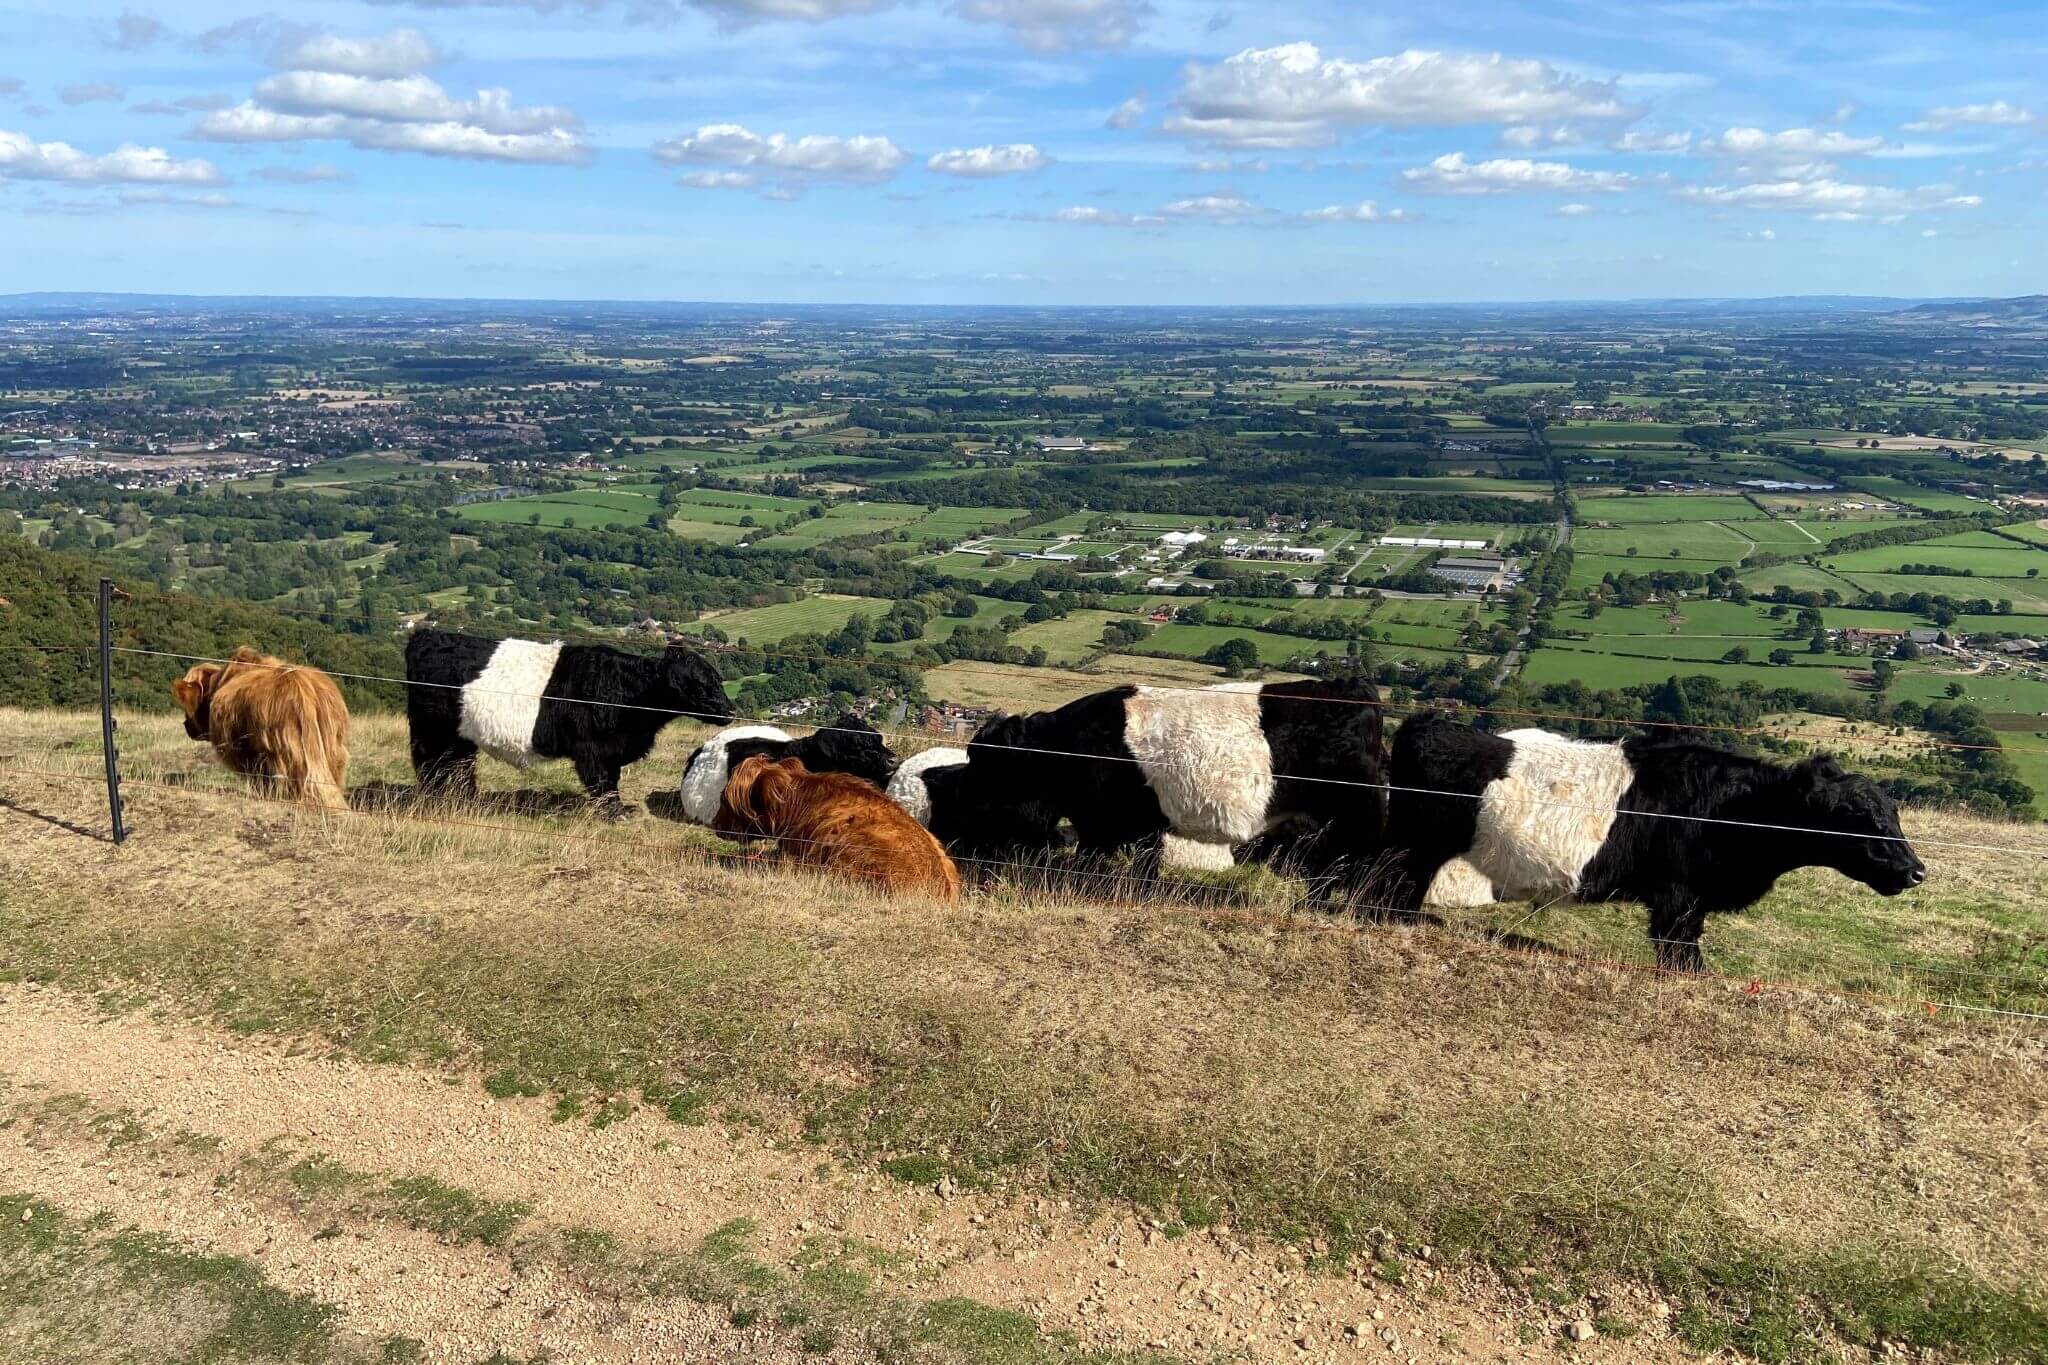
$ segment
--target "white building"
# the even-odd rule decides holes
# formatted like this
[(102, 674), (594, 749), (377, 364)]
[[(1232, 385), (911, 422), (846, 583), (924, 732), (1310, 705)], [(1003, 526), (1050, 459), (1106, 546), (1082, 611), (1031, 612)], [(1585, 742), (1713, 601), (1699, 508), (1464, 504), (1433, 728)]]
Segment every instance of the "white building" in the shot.
[(1166, 548), (1183, 549), (1206, 542), (1208, 538), (1204, 533), (1192, 531), (1176, 531), (1162, 534), (1158, 538), (1158, 543)]
[(1377, 542), (1380, 546), (1434, 549), (1479, 550), (1488, 548), (1489, 542), (1485, 540), (1451, 539), (1430, 537), (1380, 536)]

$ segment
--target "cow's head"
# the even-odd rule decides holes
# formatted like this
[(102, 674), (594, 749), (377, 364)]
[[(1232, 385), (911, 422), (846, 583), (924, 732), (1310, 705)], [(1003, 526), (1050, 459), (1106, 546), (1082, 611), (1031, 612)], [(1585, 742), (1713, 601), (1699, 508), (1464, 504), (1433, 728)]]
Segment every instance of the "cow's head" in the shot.
[(1899, 894), (1925, 881), (1926, 868), (1905, 839), (1893, 798), (1868, 777), (1846, 771), (1832, 757), (1820, 756), (1802, 762), (1793, 770), (1802, 812), (1799, 824), (1824, 832), (1796, 837), (1820, 841), (1812, 851), (1812, 861), (1833, 868), (1887, 896)]
[(852, 712), (846, 712), (830, 725), (796, 743), (795, 751), (811, 772), (839, 772), (855, 775), (880, 787), (887, 784), (896, 766), (895, 755), (886, 747), (882, 734)]
[(758, 754), (736, 765), (727, 781), (711, 827), (719, 833), (742, 838), (773, 836), (785, 827), (799, 801), (804, 765), (795, 758), (776, 760)]
[(205, 663), (194, 666), (172, 685), (171, 691), (184, 713), (184, 727), (189, 739), (205, 741), (210, 738), (210, 713), (212, 698), (226, 669), (223, 664)]
[(682, 716), (705, 722), (730, 720), (734, 713), (724, 689), (723, 680), (715, 664), (701, 652), (683, 643), (674, 643), (667, 648), (663, 656), (664, 682), (669, 704)]

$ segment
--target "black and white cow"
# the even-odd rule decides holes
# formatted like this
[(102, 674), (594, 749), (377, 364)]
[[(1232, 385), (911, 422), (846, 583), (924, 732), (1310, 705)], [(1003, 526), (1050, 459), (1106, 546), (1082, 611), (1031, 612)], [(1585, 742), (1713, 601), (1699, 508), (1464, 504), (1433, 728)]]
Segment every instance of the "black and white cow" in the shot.
[(657, 657), (602, 646), (473, 637), (439, 630), (420, 630), (408, 640), (405, 654), (412, 758), (422, 792), (472, 797), (476, 791), (475, 758), (480, 749), (521, 768), (546, 759), (569, 758), (589, 796), (616, 812), (621, 768), (646, 756), (660, 730), (678, 716), (718, 722), (733, 715), (718, 670), (710, 659), (686, 645), (673, 644)]
[(968, 749), (936, 745), (901, 761), (887, 784), (886, 793), (939, 839), (960, 864), (964, 877), (994, 873), (1002, 864), (1028, 862), (1072, 842), (1060, 829), (1061, 811), (1041, 801), (1017, 799), (1007, 792), (993, 791), (970, 774)]
[(759, 755), (775, 760), (798, 757), (810, 772), (847, 772), (882, 787), (889, 783), (896, 764), (880, 733), (849, 711), (832, 724), (798, 740), (777, 727), (765, 725), (739, 725), (720, 730), (690, 755), (681, 784), (681, 803), (685, 818), (708, 826), (717, 812), (729, 772), (747, 758)]
[(1088, 854), (1138, 845), (1149, 861), (1169, 833), (1202, 845), (1247, 845), (1281, 825), (1314, 831), (1288, 846), (1314, 875), (1349, 861), (1354, 876), (1378, 848), (1385, 820), (1383, 717), (1378, 693), (1368, 680), (1233, 684), (1205, 689), (1124, 686), (1085, 697), (1052, 711), (988, 721), (969, 742), (969, 762), (961, 778), (973, 809), (1000, 822), (1006, 810), (1027, 821), (1034, 810), (1056, 812), (1073, 826), (1079, 848)]
[(1506, 898), (1570, 897), (1581, 902), (1637, 900), (1649, 908), (1649, 931), (1661, 967), (1702, 971), (1700, 942), (1706, 914), (1747, 909), (1787, 872), (1806, 866), (1828, 866), (1891, 897), (1923, 882), (1926, 869), (1905, 840), (1893, 801), (1878, 785), (1822, 756), (1787, 766), (1686, 739), (1634, 738), (1616, 742), (1583, 741), (1532, 729), (1492, 735), (1425, 713), (1405, 721), (1392, 744), (1389, 841), (1399, 862), (1405, 905), (1413, 909), (1446, 860), (1462, 856)]

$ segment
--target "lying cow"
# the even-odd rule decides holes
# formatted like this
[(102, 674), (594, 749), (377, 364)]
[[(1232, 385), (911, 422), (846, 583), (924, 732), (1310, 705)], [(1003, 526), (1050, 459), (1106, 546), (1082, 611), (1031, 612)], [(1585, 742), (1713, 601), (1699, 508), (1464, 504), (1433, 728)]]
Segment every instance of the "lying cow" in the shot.
[(1060, 828), (1060, 812), (1042, 802), (1012, 799), (1008, 794), (992, 793), (970, 776), (968, 750), (939, 745), (902, 760), (887, 784), (887, 794), (935, 836), (974, 876), (992, 873), (1002, 864), (1028, 862), (1068, 843)]
[(473, 798), (476, 789), (475, 758), (479, 749), (521, 768), (546, 759), (569, 758), (590, 798), (616, 813), (622, 767), (646, 757), (661, 729), (678, 716), (717, 721), (733, 715), (715, 664), (695, 649), (676, 643), (656, 657), (601, 646), (490, 639), (423, 629), (408, 639), (405, 654), (411, 752), (421, 791)]
[(798, 757), (809, 774), (836, 772), (857, 776), (880, 788), (889, 782), (896, 763), (879, 732), (849, 711), (833, 724), (799, 740), (773, 725), (736, 725), (720, 731), (690, 754), (681, 783), (681, 801), (684, 817), (707, 826), (714, 821), (730, 773), (748, 757), (760, 756), (773, 760)]
[(1700, 942), (1706, 914), (1743, 910), (1761, 898), (1784, 873), (1806, 866), (1828, 866), (1891, 897), (1923, 882), (1926, 870), (1903, 836), (1894, 803), (1878, 785), (1822, 756), (1785, 766), (1691, 740), (1642, 738), (1592, 743), (1531, 729), (1488, 735), (1425, 712), (1406, 721), (1395, 736), (1390, 773), (1394, 793), (1388, 838), (1400, 861), (1403, 907), (1413, 910), (1445, 861), (1462, 856), (1508, 898), (1571, 897), (1582, 902), (1630, 900), (1645, 904), (1660, 967), (1703, 971)]
[(1167, 834), (1209, 845), (1245, 845), (1282, 824), (1312, 828), (1317, 836), (1294, 847), (1306, 871), (1319, 876), (1348, 861), (1355, 876), (1363, 868), (1383, 833), (1385, 804), (1382, 706), (1371, 682), (1305, 681), (1186, 689), (1125, 686), (1087, 696), (1050, 712), (990, 720), (972, 737), (961, 796), (979, 813), (996, 818), (999, 836), (1024, 843), (1035, 811), (1053, 812), (1071, 822), (1081, 851), (1100, 854), (1134, 845), (1154, 861)]

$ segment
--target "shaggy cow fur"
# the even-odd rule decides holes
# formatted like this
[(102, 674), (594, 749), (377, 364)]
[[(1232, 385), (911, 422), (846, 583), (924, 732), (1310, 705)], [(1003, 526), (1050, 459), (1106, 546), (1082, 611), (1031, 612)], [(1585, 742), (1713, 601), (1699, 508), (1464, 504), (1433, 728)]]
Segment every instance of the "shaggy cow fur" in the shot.
[(698, 651), (677, 643), (656, 657), (600, 646), (487, 639), (424, 629), (413, 634), (406, 647), (407, 704), (412, 756), (422, 791), (474, 797), (475, 759), (479, 748), (522, 768), (544, 759), (570, 758), (589, 796), (616, 812), (621, 769), (647, 755), (661, 729), (677, 716), (716, 721), (732, 716), (716, 666)]
[(878, 731), (849, 711), (831, 725), (801, 739), (793, 739), (787, 732), (767, 725), (739, 725), (718, 732), (690, 755), (681, 784), (682, 809), (688, 819), (708, 825), (715, 816), (729, 772), (748, 757), (799, 758), (809, 772), (845, 772), (881, 787), (889, 783), (896, 763)]
[(1081, 850), (1099, 853), (1137, 844), (1154, 858), (1165, 833), (1212, 846), (1248, 844), (1282, 824), (1314, 832), (1312, 838), (1278, 844), (1314, 874), (1326, 873), (1348, 860), (1356, 877), (1378, 845), (1385, 819), (1381, 702), (1370, 681), (1360, 681), (1230, 685), (1202, 690), (1121, 687), (1079, 699), (1051, 712), (991, 720), (973, 737), (967, 774), (980, 809), (996, 815), (1039, 804), (1072, 822)]
[(1821, 756), (1788, 767), (1691, 740), (1638, 738), (1597, 744), (1529, 729), (1491, 736), (1426, 713), (1407, 720), (1396, 735), (1391, 768), (1394, 796), (1389, 838), (1400, 859), (1404, 895), (1411, 908), (1448, 858), (1463, 856), (1510, 898), (1571, 897), (1583, 902), (1631, 900), (1645, 903), (1660, 966), (1691, 971), (1703, 969), (1700, 941), (1707, 914), (1747, 909), (1787, 872), (1806, 866), (1828, 866), (1890, 897), (1924, 881), (1925, 868), (1905, 841), (1892, 800), (1878, 785)]
[(959, 898), (961, 876), (938, 841), (872, 783), (846, 773), (810, 773), (799, 758), (772, 759), (758, 754), (737, 764), (727, 784), (711, 827), (728, 836), (774, 838), (783, 857), (896, 892), (924, 894), (949, 901)]
[(184, 714), (188, 737), (208, 741), (224, 767), (251, 778), (257, 786), (331, 809), (346, 808), (349, 713), (335, 682), (316, 668), (292, 665), (244, 646), (225, 664), (208, 663), (192, 667), (171, 689)]

